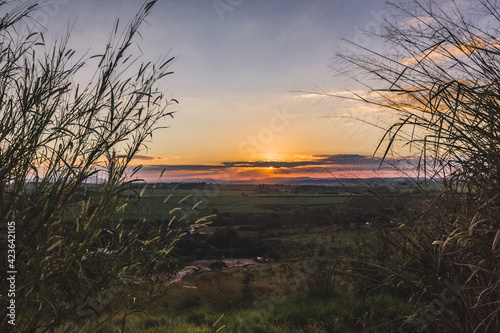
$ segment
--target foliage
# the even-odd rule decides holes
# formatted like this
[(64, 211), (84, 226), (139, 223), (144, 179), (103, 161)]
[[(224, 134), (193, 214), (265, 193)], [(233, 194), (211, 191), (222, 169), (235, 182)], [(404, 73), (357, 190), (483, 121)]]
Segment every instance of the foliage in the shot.
[[(172, 212), (171, 220), (153, 229), (144, 219), (129, 223), (116, 218), (127, 206), (120, 198), (120, 194), (132, 184), (132, 180), (139, 167), (130, 172), (132, 159), (140, 152), (164, 119), (173, 114), (165, 108), (176, 100), (169, 100), (156, 88), (159, 80), (172, 73), (168, 69), (174, 58), (166, 57), (156, 62), (139, 63), (131, 51), (140, 26), (149, 14), (155, 1), (146, 2), (121, 34), (118, 20), (103, 53), (84, 59), (75, 59), (75, 51), (68, 48), (69, 35), (49, 46), (45, 42), (44, 35), (36, 30), (38, 24), (31, 19), (38, 6), (30, 1), (13, 8), (9, 2), (1, 1), (0, 6), (5, 13), (0, 23), (0, 215), (3, 230), (8, 220), (16, 222), (16, 311), (18, 315), (15, 328), (2, 320), (0, 329), (3, 333), (12, 328), (20, 332), (51, 332), (62, 326), (77, 329), (82, 322), (103, 325), (100, 319), (103, 309), (118, 294), (125, 301), (116, 307), (116, 311), (131, 310), (135, 301), (125, 287), (142, 281), (153, 274), (165, 258), (185, 227), (185, 221), (178, 222), (177, 211)], [(76, 83), (80, 73), (93, 67), (95, 71), (90, 83), (83, 85)], [(2, 306), (0, 317), (6, 318), (6, 307)], [(91, 187), (90, 195), (81, 192)]]
[[(493, 332), (500, 328), (500, 249), (498, 245), (500, 234), (500, 141), (499, 136), (500, 112), (500, 11), (495, 1), (477, 0), (469, 2), (422, 0), (392, 2), (393, 18), (386, 21), (382, 32), (375, 35), (385, 51), (369, 50), (360, 46), (358, 54), (339, 54), (337, 68), (348, 68), (353, 78), (366, 87), (366, 92), (353, 92), (349, 98), (369, 104), (381, 110), (390, 110), (396, 119), (388, 128), (378, 147), (386, 158), (402, 144), (418, 154), (418, 169), (425, 178), (441, 178), (446, 187), (439, 198), (429, 199), (422, 207), (423, 215), (405, 219), (402, 229), (382, 228), (382, 239), (387, 245), (385, 263), (380, 263), (380, 270), (386, 277), (380, 285), (406, 291), (418, 310), (407, 321), (407, 328), (412, 330), (435, 329), (440, 331)], [(463, 287), (447, 302), (441, 300), (442, 293), (453, 280)], [(433, 314), (426, 317), (427, 310)]]

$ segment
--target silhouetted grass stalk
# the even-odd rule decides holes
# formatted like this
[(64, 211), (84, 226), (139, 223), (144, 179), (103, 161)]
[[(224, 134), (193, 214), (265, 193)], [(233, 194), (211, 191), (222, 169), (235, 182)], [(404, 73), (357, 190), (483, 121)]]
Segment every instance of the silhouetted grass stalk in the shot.
[[(150, 13), (155, 1), (145, 3), (122, 33), (118, 20), (102, 53), (86, 59), (75, 59), (75, 51), (67, 47), (69, 35), (50, 46), (46, 44), (43, 34), (36, 31), (30, 14), (37, 10), (37, 5), (31, 2), (22, 4), (6, 13), (0, 23), (0, 218), (2, 225), (10, 219), (17, 223), (17, 255), (16, 326), (9, 326), (2, 319), (0, 331), (14, 330), (20, 332), (53, 332), (56, 328), (72, 323), (72, 328), (88, 322), (88, 316), (82, 316), (82, 305), (106, 291), (113, 289), (130, 292), (129, 288), (119, 289), (132, 276), (131, 284), (139, 284), (157, 271), (160, 263), (168, 259), (169, 252), (190, 221), (173, 216), (182, 212), (173, 211), (171, 220), (154, 229), (144, 220), (131, 224), (117, 218), (127, 205), (119, 196), (132, 185), (138, 168), (127, 174), (131, 161), (158, 129), (165, 118), (174, 114), (166, 109), (174, 100), (168, 100), (157, 87), (158, 80), (173, 73), (168, 69), (175, 58), (165, 57), (156, 62), (139, 63), (130, 51), (141, 25)], [(128, 293), (120, 296), (123, 301), (114, 311), (134, 312), (139, 302)], [(78, 72), (96, 66), (94, 75), (88, 84), (75, 83)], [(88, 196), (82, 193), (85, 184), (90, 184), (99, 172), (102, 182), (93, 187)], [(98, 327), (104, 325), (100, 311), (91, 309), (96, 315)], [(1, 1), (2, 10), (11, 4)], [(3, 306), (0, 315), (6, 318), (6, 310)]]
[[(389, 110), (398, 118), (388, 127), (377, 149), (386, 159), (403, 145), (417, 152), (420, 161), (416, 167), (420, 169), (424, 177), (441, 178), (446, 188), (439, 198), (430, 199), (422, 209), (423, 214), (412, 219), (406, 219), (404, 229), (381, 227), (381, 237), (388, 245), (386, 263), (381, 271), (385, 277), (380, 286), (389, 286), (406, 293), (418, 308), (435, 300), (444, 287), (444, 281), (455, 281), (466, 286), (455, 300), (445, 305), (447, 311), (442, 311), (420, 328), (429, 326), (440, 331), (493, 332), (500, 328), (500, 277), (499, 273), (500, 187), (500, 32), (495, 25), (499, 23), (500, 11), (493, 1), (479, 0), (466, 3), (411, 0), (391, 4), (395, 16), (386, 22), (383, 32), (371, 37), (378, 38), (386, 51), (382, 53), (359, 46), (360, 55), (339, 54), (335, 66), (345, 73), (347, 67), (353, 79), (366, 88), (366, 93), (353, 93), (348, 99), (369, 104), (383, 110)], [(488, 25), (476, 19), (479, 13), (492, 19)]]

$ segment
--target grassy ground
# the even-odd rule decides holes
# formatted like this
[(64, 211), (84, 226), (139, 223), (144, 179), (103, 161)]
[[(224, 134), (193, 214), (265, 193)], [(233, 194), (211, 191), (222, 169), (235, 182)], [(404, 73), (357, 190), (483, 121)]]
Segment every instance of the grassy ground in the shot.
[[(144, 332), (148, 333), (163, 332), (181, 333), (200, 332), (273, 332), (277, 333), (292, 332), (309, 332), (313, 333), (334, 332), (362, 332), (367, 327), (375, 327), (389, 324), (401, 317), (406, 300), (387, 293), (378, 292), (364, 293), (359, 285), (347, 274), (339, 274), (328, 294), (313, 293), (307, 281), (313, 274), (314, 269), (309, 270), (305, 263), (311, 261), (318, 249), (334, 247), (337, 254), (359, 252), (360, 257), (366, 255), (358, 250), (364, 247), (368, 250), (375, 239), (373, 230), (369, 228), (346, 230), (336, 230), (318, 227), (305, 234), (299, 230), (295, 234), (274, 238), (275, 242), (281, 243), (283, 253), (281, 260), (261, 264), (195, 273), (186, 277), (178, 283), (169, 286), (160, 298), (156, 299), (147, 310), (128, 316), (125, 324), (126, 332), (135, 333)], [(118, 315), (116, 328), (108, 332), (119, 332), (123, 323)]]
[[(126, 323), (126, 331), (132, 333), (146, 332), (151, 333), (170, 332), (174, 333), (209, 332), (313, 332), (317, 333), (330, 332), (362, 332), (363, 324), (373, 326), (387, 323), (397, 318), (402, 313), (392, 309), (402, 301), (389, 295), (376, 294), (365, 298), (357, 297), (351, 288), (341, 288), (329, 297), (321, 297), (308, 294), (306, 286), (301, 286), (299, 290), (293, 290), (279, 278), (279, 265), (263, 264), (263, 265), (229, 269), (217, 272), (205, 272), (192, 276), (170, 289), (167, 295), (156, 303), (147, 314), (143, 313), (129, 316)], [(252, 281), (247, 285), (243, 282), (248, 271), (252, 271)]]
[[(324, 194), (283, 192), (265, 194), (244, 187), (237, 189), (220, 189), (216, 195), (208, 195), (199, 189), (146, 189), (137, 204), (132, 193), (123, 193), (123, 199), (130, 204), (122, 215), (122, 219), (145, 219), (151, 221), (168, 219), (170, 210), (180, 206), (187, 211), (198, 201), (204, 200), (195, 210), (198, 217), (217, 211), (219, 216), (226, 214), (227, 219), (217, 219), (206, 234), (192, 236), (192, 242), (184, 242), (181, 264), (186, 265), (195, 258), (204, 259), (200, 255), (233, 257), (234, 250), (243, 246), (259, 246), (259, 251), (269, 251), (273, 260), (269, 263), (220, 270), (195, 273), (170, 286), (146, 309), (127, 315), (124, 322), (122, 314), (116, 315), (116, 325), (108, 332), (119, 332), (125, 327), (127, 333), (142, 332), (298, 332), (364, 332), (367, 327), (374, 328), (372, 332), (383, 331), (412, 311), (406, 305), (407, 299), (381, 290), (372, 290), (353, 270), (353, 264), (348, 262), (354, 258), (361, 270), (379, 246), (374, 228), (364, 222), (375, 216), (366, 208), (379, 209), (379, 203), (368, 196), (360, 196), (361, 200), (344, 206), (349, 197), (342, 194)], [(343, 219), (350, 216), (363, 222), (353, 226), (351, 222), (340, 225), (333, 221), (338, 207), (344, 209)], [(234, 235), (238, 241), (222, 238), (217, 241), (212, 236), (225, 229), (225, 235)], [(318, 269), (324, 263), (317, 260), (317, 256), (328, 257), (325, 267)], [(386, 325), (380, 330), (375, 329), (380, 325)], [(175, 252), (182, 247), (178, 243)], [(130, 295), (134, 295), (135, 290), (130, 290)]]
[(215, 211), (219, 212), (238, 213), (263, 213), (302, 205), (315, 206), (331, 206), (342, 205), (348, 200), (349, 196), (341, 194), (295, 194), (291, 193), (269, 194), (257, 194), (253, 191), (249, 190), (244, 191), (224, 190), (211, 191), (180, 189), (169, 190), (165, 189), (156, 189), (150, 191), (146, 190), (139, 205), (135, 204), (136, 200), (131, 192), (123, 195), (125, 201), (129, 203), (129, 208), (125, 210), (124, 216), (131, 219), (138, 218), (161, 219), (167, 217), (170, 210), (179, 206), (179, 202), (186, 208), (191, 207), (201, 201), (197, 209), (200, 215), (208, 215)]

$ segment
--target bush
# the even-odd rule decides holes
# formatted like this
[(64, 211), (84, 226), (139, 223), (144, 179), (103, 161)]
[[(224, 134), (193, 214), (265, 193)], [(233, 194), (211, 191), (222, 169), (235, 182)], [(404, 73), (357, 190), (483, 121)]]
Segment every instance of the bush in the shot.
[(215, 261), (209, 265), (210, 270), (219, 271), (228, 267), (227, 266), (223, 261)]
[(219, 228), (208, 238), (207, 243), (220, 249), (229, 249), (238, 245), (239, 241), (239, 234), (234, 228), (230, 227), (222, 227), (224, 228)]

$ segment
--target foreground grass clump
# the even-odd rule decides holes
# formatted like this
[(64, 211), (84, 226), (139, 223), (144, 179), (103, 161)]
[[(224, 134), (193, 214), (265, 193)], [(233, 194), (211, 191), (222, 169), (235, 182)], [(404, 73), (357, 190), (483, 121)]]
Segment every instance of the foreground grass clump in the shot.
[[(486, 0), (462, 1), (410, 0), (390, 3), (391, 15), (373, 35), (375, 41), (384, 46), (383, 50), (368, 49), (360, 44), (357, 54), (339, 53), (337, 68), (357, 82), (361, 77), (365, 90), (347, 97), (393, 115), (374, 125), (386, 130), (378, 146), (387, 160), (396, 152), (406, 155), (411, 154), (419, 174), (428, 179), (440, 179), (445, 187), (439, 198), (435, 198), (424, 206), (423, 214), (404, 220), (406, 228), (400, 232), (383, 231), (382, 241), (388, 244), (386, 250), (393, 252), (390, 262), (378, 262), (380, 285), (405, 292), (417, 311), (402, 324), (409, 331), (435, 330), (441, 332), (500, 332), (500, 135), (500, 48), (500, 10), (497, 3)], [(445, 290), (455, 290), (452, 295)]]
[[(44, 30), (36, 19), (39, 6), (35, 1), (1, 1), (0, 48), (0, 218), (2, 228), (9, 223), (15, 230), (15, 243), (8, 244), (1, 236), (0, 250), (6, 254), (9, 245), (12, 257), (10, 270), (15, 272), (15, 297), (11, 296), (17, 317), (4, 306), (0, 307), (0, 332), (52, 332), (63, 327), (69, 332), (79, 332), (83, 326), (94, 325), (100, 329), (106, 325), (103, 319), (111, 297), (122, 296), (127, 299), (113, 309), (117, 313), (139, 308), (150, 300), (143, 292), (136, 294), (135, 302), (129, 303), (130, 295), (121, 295), (156, 273), (162, 264), (166, 270), (170, 251), (186, 227), (185, 220), (178, 223), (182, 213), (173, 211), (171, 222), (154, 229), (142, 218), (128, 224), (121, 217), (127, 205), (120, 194), (130, 188), (140, 167), (131, 168), (131, 162), (144, 148), (161, 123), (173, 114), (167, 109), (171, 102), (158, 88), (158, 80), (173, 73), (168, 69), (174, 58), (162, 58), (155, 62), (147, 61), (141, 64), (132, 51), (141, 26), (150, 13), (155, 1), (144, 2), (131, 22), (123, 27), (116, 21), (108, 40), (98, 55), (77, 59), (76, 51), (69, 48), (69, 34), (47, 45)], [(89, 83), (78, 80), (82, 70), (94, 72)], [(7, 295), (6, 286), (2, 283), (0, 295)], [(4, 319), (12, 315), (10, 324)]]
[[(244, 302), (230, 306), (215, 307), (204, 305), (199, 305), (187, 311), (172, 312), (167, 309), (159, 310), (153, 314), (147, 315), (138, 315), (128, 319), (127, 332), (216, 332), (219, 328), (221, 332), (343, 332), (347, 330), (355, 332), (361, 332), (368, 326), (374, 327), (383, 324), (387, 327), (387, 323), (399, 317), (400, 313), (396, 306), (402, 302), (394, 298), (378, 296), (366, 301), (358, 301), (351, 295), (340, 295), (336, 298), (327, 300), (305, 295), (288, 295), (281, 300), (279, 305), (274, 298), (260, 300), (260, 302)], [(389, 313), (386, 309), (392, 309)]]
[[(226, 269), (221, 271), (200, 272), (187, 277), (179, 283), (169, 287), (167, 293), (156, 301), (145, 313), (140, 312), (132, 314), (126, 318), (126, 328), (127, 332), (294, 332), (361, 332), (368, 327), (382, 326), (387, 330), (395, 327), (394, 323), (401, 319), (401, 315), (408, 315), (412, 312), (408, 307), (403, 311), (406, 299), (385, 293), (373, 293), (365, 297), (360, 297), (351, 283), (342, 283), (336, 292), (328, 297), (309, 293), (306, 281), (296, 290), (291, 290), (289, 285), (282, 280), (282, 270), (278, 264), (263, 264), (244, 267)], [(116, 316), (116, 332), (121, 328), (120, 316)]]

